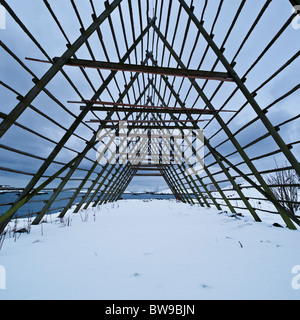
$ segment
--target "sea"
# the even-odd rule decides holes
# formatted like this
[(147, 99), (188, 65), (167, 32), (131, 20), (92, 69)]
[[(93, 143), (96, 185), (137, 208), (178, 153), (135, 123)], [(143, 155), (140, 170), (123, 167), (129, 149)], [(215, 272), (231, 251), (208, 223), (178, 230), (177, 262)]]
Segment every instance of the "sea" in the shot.
[[(23, 217), (34, 216), (38, 214), (45, 204), (50, 198), (53, 192), (44, 192), (34, 197), (30, 202), (29, 202), (23, 206), (16, 212), (15, 217)], [(163, 200), (168, 199), (174, 199), (174, 196), (171, 194), (164, 194), (142, 193), (126, 193), (122, 195), (122, 199), (126, 200), (135, 199), (140, 200), (159, 199)], [(18, 192), (9, 192), (7, 193), (0, 193), (0, 216), (4, 214), (18, 198), (19, 194)], [(73, 195), (73, 192), (65, 191), (60, 194), (58, 198), (53, 204), (48, 213), (55, 213), (59, 212), (68, 204), (69, 200)], [(80, 193), (75, 200), (73, 204), (74, 205), (80, 202), (85, 195), (84, 193)]]

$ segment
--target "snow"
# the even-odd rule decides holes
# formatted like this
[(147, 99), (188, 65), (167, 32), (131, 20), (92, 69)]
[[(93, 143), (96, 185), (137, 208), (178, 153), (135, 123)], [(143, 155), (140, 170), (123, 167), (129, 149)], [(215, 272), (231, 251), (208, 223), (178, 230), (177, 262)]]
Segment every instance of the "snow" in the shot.
[[(240, 186), (244, 195), (248, 200), (250, 204), (256, 211), (259, 216), (263, 216), (263, 212), (274, 213), (278, 212), (273, 203), (267, 200), (265, 200), (263, 195), (258, 191), (254, 188), (250, 186), (248, 182), (243, 182), (245, 183), (240, 183)], [(243, 213), (248, 211), (245, 205), (236, 191), (232, 190), (232, 186), (231, 186), (221, 189), (225, 195), (230, 201), (232, 205), (238, 207)], [(221, 198), (221, 195), (217, 192), (212, 192), (212, 196), (215, 198)], [(221, 199), (218, 199), (218, 203), (225, 206), (225, 201)], [(213, 203), (209, 198), (208, 201), (209, 203)], [(296, 212), (297, 217), (300, 213)], [(280, 223), (284, 223), (281, 219)]]
[(154, 193), (157, 194), (173, 194), (173, 192), (168, 188), (169, 189), (164, 189), (160, 191)]
[[(234, 216), (225, 212), (179, 203), (174, 200), (127, 200), (82, 211), (77, 214), (68, 213), (63, 222), (54, 216), (48, 217), (46, 222), (38, 226), (31, 226), (30, 234), (23, 234), (16, 240), (8, 235), (0, 252), (0, 264), (6, 269), (6, 290), (0, 290), (0, 300), (12, 299), (17, 300), (48, 300), (52, 299), (63, 300), (91, 299), (108, 300), (150, 300), (269, 299), (300, 299), (300, 290), (293, 289), (292, 282), (295, 276), (291, 273), (295, 266), (300, 264), (300, 232), (272, 226), (278, 216), (267, 215), (262, 223), (254, 222), (250, 216)], [(19, 221), (18, 228), (27, 227), (27, 220)]]

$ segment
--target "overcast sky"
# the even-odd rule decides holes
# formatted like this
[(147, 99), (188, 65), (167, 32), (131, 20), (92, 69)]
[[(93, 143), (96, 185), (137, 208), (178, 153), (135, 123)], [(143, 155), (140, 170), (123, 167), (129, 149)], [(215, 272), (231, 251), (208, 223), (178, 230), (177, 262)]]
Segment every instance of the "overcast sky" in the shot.
[[(66, 40), (51, 16), (43, 1), (29, 0), (6, 0), (17, 15), (50, 57), (61, 56), (66, 49)], [(242, 77), (291, 15), (292, 9), (289, 0), (277, 0), (272, 2), (236, 60), (238, 74)], [(59, 141), (65, 132), (63, 127), (69, 128), (75, 119), (45, 94), (41, 93), (33, 102), (33, 106), (57, 122), (61, 126), (54, 125), (29, 107), (17, 122), (55, 141)], [(248, 75), (246, 84), (252, 93), (263, 82), (300, 50), (299, 31), (288, 26), (282, 36)], [(48, 64), (26, 61), (25, 57), (45, 59), (44, 55), (26, 35), (11, 17), (6, 12), (6, 30), (0, 30), (0, 39), (39, 78), (50, 68)], [(260, 91), (256, 99), (263, 109), (299, 84), (300, 63), (298, 58), (277, 77)], [(223, 42), (227, 32), (241, 2), (236, 0), (224, 0), (217, 23), (213, 26), (213, 22), (219, 6), (219, 1), (210, 1), (204, 15), (204, 27), (209, 31), (214, 28), (215, 41), (220, 46)], [(264, 0), (248, 0), (243, 8), (238, 20), (225, 45), (225, 55), (230, 62), (244, 38), (263, 6)], [(23, 68), (0, 46), (0, 80), (23, 96), (33, 87), (32, 76)], [(1, 140), (1, 144), (32, 153), (41, 157), (48, 157), (55, 144), (39, 138), (14, 125)], [(70, 42), (74, 42), (80, 35), (80, 24), (70, 0), (50, 0), (50, 5), (61, 23)], [(101, 26), (103, 37), (110, 60), (116, 62), (126, 53), (126, 45), (122, 32), (119, 13), (116, 9), (112, 17), (120, 52), (116, 50), (108, 22)], [(79, 96), (60, 72), (46, 88), (75, 115), (80, 114), (79, 106), (66, 104), (68, 100), (80, 100)], [(290, 118), (299, 114), (299, 90), (271, 109), (268, 115), (274, 126)], [(35, 172), (41, 164), (41, 160), (36, 160), (0, 149), (0, 166), (31, 172)], [(86, 100), (93, 96), (93, 90), (79, 69), (65, 67), (65, 71)], [(242, 147), (267, 131), (260, 122), (257, 122), (236, 136)], [(161, 178), (135, 178), (131, 186), (131, 190), (168, 188)], [(128, 84), (131, 74), (119, 74), (116, 82), (112, 81), (108, 91), (103, 92), (100, 99), (111, 102), (111, 94), (116, 101), (119, 94), (118, 87), (124, 90), (125, 77)], [(15, 93), (0, 85), (0, 112), (9, 113), (17, 104)], [(15, 186), (25, 186), (30, 177), (7, 173), (0, 171), (0, 184), (9, 184)], [(233, 133), (256, 115), (249, 105), (228, 126)], [(280, 133), (287, 143), (299, 140), (300, 125), (298, 120), (291, 124), (283, 127)], [(89, 0), (75, 1), (83, 23), (86, 28), (91, 24), (92, 9)], [(267, 139), (248, 149), (247, 153), (251, 157), (276, 149), (273, 139)], [(173, 43), (173, 47), (179, 56), (187, 22), (187, 15), (183, 11), (179, 21), (179, 31)], [(235, 86), (226, 83), (212, 101), (216, 109), (222, 106)], [(193, 47), (197, 30), (192, 22), (182, 59), (186, 64)], [(151, 29), (150, 36), (150, 49), (158, 53), (158, 63), (167, 64), (169, 54), (161, 62), (162, 44)], [(123, 0), (122, 9), (129, 46), (133, 43), (128, 5), (128, 1)], [(204, 40), (200, 39), (190, 63), (190, 68), (197, 68), (206, 46)], [(89, 41), (97, 60), (106, 60), (105, 54), (95, 33)], [(167, 39), (171, 43), (178, 11), (178, 1), (173, 1), (172, 13)], [(190, 87), (188, 80), (176, 79), (173, 84), (176, 91), (181, 85), (180, 97), (184, 99)], [(246, 99), (238, 92), (225, 108), (238, 110)], [(164, 2), (161, 19), (156, 22), (165, 34), (169, 0)], [(73, 136), (66, 145), (74, 150), (82, 150), (85, 145), (83, 140)], [(193, 105), (197, 98), (197, 108), (205, 107), (194, 89), (185, 100), (187, 105)], [(99, 88), (103, 82), (96, 70), (86, 70), (95, 88)], [(201, 68), (210, 70), (217, 57), (209, 50)], [(89, 140), (93, 133), (86, 126), (80, 125), (76, 131), (77, 135)], [(135, 20), (135, 36), (139, 36), (140, 28), (137, 2), (132, 1)], [(205, 130), (206, 138), (211, 136), (221, 127), (214, 120)], [(139, 45), (136, 54), (131, 54), (131, 63), (139, 62), (145, 59)], [(210, 98), (218, 84), (211, 80), (203, 92)], [(75, 154), (65, 149), (55, 160), (65, 162)], [(260, 169), (274, 167), (269, 157), (256, 164)], [(84, 45), (77, 53), (78, 58), (92, 59)], [(217, 149), (224, 154), (228, 154), (234, 150), (230, 142)], [(94, 1), (97, 16), (104, 10), (104, 1)], [(195, 1), (195, 14), (199, 16), (202, 12), (204, 1)], [(133, 103), (140, 87), (136, 83), (130, 93), (130, 102)], [(147, 1), (142, 1), (143, 5), (142, 9), (143, 27), (146, 26), (147, 13), (144, 5)], [(225, 139), (224, 134), (218, 134), (212, 141), (213, 146)], [(170, 106), (174, 106), (175, 100), (168, 91), (165, 98)], [(292, 150), (299, 160), (300, 150), (298, 145)], [(80, 167), (89, 168), (92, 164), (87, 159)], [(49, 168), (49, 175), (60, 167), (54, 165)], [(87, 156), (95, 160), (95, 151), (93, 149)], [(155, 106), (161, 104), (157, 96), (153, 96)], [(225, 122), (233, 114), (221, 114)], [(235, 155), (229, 159), (237, 163), (240, 159)], [(177, 67), (176, 62), (171, 58), (170, 66)], [(142, 41), (145, 50), (147, 43), (146, 36)], [(219, 62), (217, 71), (225, 71)], [(107, 77), (110, 72), (102, 71), (103, 78)], [(159, 77), (155, 85), (159, 88), (160, 82)], [(282, 157), (278, 157), (280, 163), (286, 160)], [(143, 78), (139, 76), (140, 86), (143, 82)], [(97, 130), (97, 125), (91, 125), (92, 129)], [(94, 118), (91, 113), (86, 120)], [(159, 1), (158, 14), (162, 7)], [(148, 15), (153, 16), (153, 7)], [(105, 113), (100, 113), (99, 117), (105, 117)], [(145, 103), (147, 95), (140, 102)], [(156, 4), (151, 0), (150, 5)], [(199, 84), (204, 85), (202, 79)]]

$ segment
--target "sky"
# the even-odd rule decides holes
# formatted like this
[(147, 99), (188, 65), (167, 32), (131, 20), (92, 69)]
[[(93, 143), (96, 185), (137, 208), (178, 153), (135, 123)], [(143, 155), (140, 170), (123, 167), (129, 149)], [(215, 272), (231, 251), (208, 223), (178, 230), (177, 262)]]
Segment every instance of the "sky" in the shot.
[[(92, 87), (78, 68), (65, 67), (65, 71), (76, 87), (77, 91), (67, 82), (65, 78), (60, 72), (46, 87), (69, 112), (65, 111), (45, 93), (41, 93), (19, 119), (18, 123), (30, 129), (35, 130), (48, 139), (42, 139), (19, 127), (13, 126), (0, 141), (1, 145), (7, 146), (45, 158), (52, 152), (55, 141), (59, 141), (79, 113), (79, 105), (71, 105), (66, 102), (72, 100), (90, 99), (93, 95), (93, 87), (97, 90), (103, 82), (96, 70), (85, 70), (92, 83)], [(70, 0), (48, 1), (64, 29), (66, 37), (62, 34), (43, 1), (29, 0), (6, 0), (40, 45), (51, 58), (62, 55), (66, 49), (67, 40), (72, 44), (80, 35), (80, 24)], [(276, 0), (271, 3), (236, 59), (236, 71), (242, 77), (252, 65), (291, 15), (292, 9), (289, 0)], [(299, 30), (289, 25), (279, 39), (247, 75), (247, 86), (251, 93), (288, 60), (299, 51)], [(9, 113), (17, 104), (16, 93), (24, 95), (33, 87), (32, 75), (10, 56), (7, 51), (0, 47), (0, 80), (12, 89), (0, 85), (0, 112)], [(25, 57), (46, 59), (40, 49), (25, 34), (6, 11), (6, 29), (0, 29), (0, 39), (37, 77), (41, 77), (49, 69), (49, 65), (25, 60)], [(298, 59), (285, 68), (283, 72), (260, 90), (256, 99), (263, 109), (300, 84), (299, 77), (300, 63)], [(204, 17), (204, 27), (209, 31), (213, 29), (215, 43), (220, 47), (241, 2), (234, 0), (225, 0), (221, 8), (218, 20), (213, 24), (220, 1), (209, 1)], [(264, 1), (252, 0), (246, 2), (236, 23), (225, 44), (225, 57), (231, 61), (244, 38), (263, 6)], [(182, 60), (187, 64), (198, 31), (192, 22), (186, 40), (184, 32), (188, 21), (186, 13), (181, 13), (176, 38), (172, 38), (178, 11), (178, 2), (173, 0), (169, 29), (166, 37)], [(100, 28), (110, 61), (117, 61), (127, 52), (119, 11), (115, 10), (112, 15), (112, 19), (120, 52), (115, 48), (114, 39), (107, 21)], [(277, 125), (292, 117), (299, 115), (299, 90), (296, 91), (270, 109), (268, 116), (273, 124)], [(7, 167), (31, 173), (37, 171), (41, 164), (41, 159), (34, 159), (0, 148), (0, 167)], [(170, 79), (176, 91), (180, 89), (180, 96), (188, 106), (193, 106), (197, 100), (196, 106), (200, 108), (205, 106), (194, 89), (190, 90), (189, 80)], [(122, 6), (123, 18), (125, 22), (128, 47), (133, 43), (133, 36), (137, 37), (140, 32), (140, 22), (137, 3), (133, 1), (134, 25), (134, 36), (131, 29), (128, 1), (123, 1)], [(76, 136), (72, 136), (66, 144), (68, 148), (80, 151), (85, 147), (85, 140), (91, 139), (93, 130), (97, 130), (97, 125), (80, 125), (76, 131)], [(119, 93), (130, 80), (130, 74), (120, 74), (100, 96), (103, 101), (117, 100)], [(160, 178), (136, 178), (129, 187), (132, 191), (144, 189), (151, 190), (166, 189), (168, 185)], [(256, 122), (235, 137), (243, 147), (267, 131), (260, 122)], [(156, 55), (158, 63), (167, 65), (169, 57), (168, 52), (163, 56), (163, 44), (151, 28), (149, 47)], [(280, 134), (287, 144), (299, 140), (300, 125), (298, 120), (282, 127)], [(8, 184), (14, 186), (25, 186), (29, 180), (30, 176), (12, 174), (0, 170), (0, 184)], [(249, 104), (228, 126), (231, 131), (235, 132), (256, 115)], [(272, 151), (277, 148), (272, 139), (267, 139), (247, 149), (248, 156), (253, 157)], [(75, 1), (83, 23), (86, 28), (90, 25), (92, 8), (89, 0)], [(224, 84), (221, 89), (210, 101), (218, 108), (223, 105), (234, 88), (233, 84)], [(207, 44), (201, 37), (190, 61), (190, 68), (197, 68)], [(97, 60), (106, 60), (105, 52), (100, 44), (98, 36), (95, 34), (88, 40)], [(131, 63), (140, 63), (144, 58), (147, 36), (130, 56)], [(156, 23), (165, 34), (168, 11), (168, 0), (162, 9), (160, 1), (157, 12), (162, 14)], [(139, 88), (148, 77), (139, 76), (139, 82), (135, 83), (127, 98), (132, 104), (138, 97)], [(238, 92), (225, 108), (237, 110), (244, 104), (245, 98)], [(169, 106), (174, 106), (176, 101), (158, 77), (155, 83), (165, 93), (165, 100)], [(209, 49), (201, 68), (209, 71), (216, 59), (213, 52)], [(205, 129), (205, 134), (208, 139), (221, 128), (214, 119)], [(273, 158), (267, 158), (254, 163), (262, 170), (275, 166)], [(75, 153), (64, 148), (55, 161), (67, 162)], [(204, 91), (207, 97), (211, 97), (218, 84), (210, 80)], [(219, 152), (226, 155), (234, 151), (232, 143), (226, 143), (218, 148)], [(159, 98), (149, 90), (140, 102), (145, 103), (148, 95), (152, 96), (154, 105), (161, 105)], [(83, 46), (76, 55), (83, 59), (91, 59), (87, 47)], [(95, 9), (98, 16), (104, 9), (104, 1), (94, 1)], [(212, 144), (217, 145), (226, 138), (222, 132), (211, 139)], [(204, 1), (194, 3), (196, 16), (201, 16)], [(142, 1), (142, 25), (146, 26), (147, 14), (146, 7)], [(47, 171), (49, 175), (59, 168), (59, 164), (52, 164)], [(87, 159), (81, 163), (81, 168), (89, 168), (92, 162)], [(292, 150), (299, 160), (300, 150), (299, 144)], [(235, 154), (229, 158), (235, 163), (239, 163), (239, 157)], [(89, 159), (95, 159), (95, 149), (87, 154)], [(56, 121), (57, 125), (42, 117), (41, 113)], [(222, 117), (226, 122), (232, 115), (223, 113)], [(177, 67), (175, 60), (170, 58), (170, 67)], [(219, 62), (217, 66), (218, 71), (225, 71)], [(106, 78), (110, 72), (102, 71), (102, 77)], [(284, 163), (284, 157), (278, 157), (279, 162)], [(185, 41), (185, 48), (181, 52), (181, 45)], [(99, 113), (98, 117), (105, 117), (106, 113)], [(212, 161), (211, 157), (207, 157), (207, 165)], [(198, 80), (199, 85), (204, 85), (204, 80)], [(93, 115), (89, 114), (87, 120), (94, 119)], [(212, 172), (219, 169), (213, 165)], [(151, 17), (154, 8), (149, 8)], [(156, 3), (150, 0), (150, 6)], [(79, 178), (82, 172), (76, 172)]]

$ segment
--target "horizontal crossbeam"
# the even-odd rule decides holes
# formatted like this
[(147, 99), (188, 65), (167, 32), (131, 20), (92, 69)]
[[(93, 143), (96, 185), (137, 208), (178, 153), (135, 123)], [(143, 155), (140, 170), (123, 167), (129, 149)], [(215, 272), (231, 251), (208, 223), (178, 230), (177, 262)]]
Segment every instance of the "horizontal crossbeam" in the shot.
[[(101, 69), (115, 71), (124, 71), (140, 73), (160, 75), (168, 76), (183, 77), (189, 78), (211, 80), (226, 81), (233, 82), (233, 78), (227, 73), (221, 72), (206, 71), (198, 70), (189, 70), (176, 68), (160, 67), (128, 64), (107, 62), (101, 61), (86, 60), (82, 59), (70, 59), (65, 62), (65, 65), (70, 66), (83, 67), (88, 68)], [(53, 61), (59, 61), (60, 58), (54, 58)]]
[(162, 174), (158, 173), (156, 174), (135, 174), (135, 176), (140, 177), (151, 177), (158, 176), (162, 176)]
[[(102, 105), (103, 107), (92, 107), (91, 110), (96, 111), (103, 111), (102, 108), (105, 106), (111, 106), (118, 107), (116, 106), (127, 107), (135, 108), (150, 109), (167, 110), (190, 113), (213, 114), (222, 112), (222, 113), (226, 112), (231, 113), (236, 113), (236, 111), (234, 110), (215, 110), (215, 111), (207, 109), (184, 108), (178, 108), (162, 106), (154, 106), (133, 104), (119, 103), (114, 102), (100, 101), (83, 100), (81, 101), (68, 101), (68, 103), (77, 104), (81, 104), (83, 103), (97, 105)], [(104, 110), (123, 110), (121, 109), (116, 109), (109, 108)], [(81, 109), (82, 110), (86, 108), (85, 106), (82, 106)]]
[(162, 170), (158, 168), (148, 168), (144, 167), (146, 168), (141, 168), (137, 166), (137, 167), (132, 166), (131, 168), (136, 170), (139, 171), (158, 171)]
[[(152, 120), (127, 120), (124, 122), (133, 123), (144, 124), (163, 123), (190, 123), (205, 122), (209, 120), (162, 120), (154, 119)], [(85, 121), (88, 123), (120, 123), (125, 121), (115, 120), (101, 120), (93, 119), (89, 121)]]
[[(168, 108), (170, 109), (162, 108), (154, 108), (150, 107), (146, 108), (130, 107), (93, 107), (88, 110), (93, 111), (103, 111), (112, 112), (110, 111), (126, 113), (128, 112), (133, 113), (146, 113), (167, 114), (196, 114), (200, 115), (204, 114), (211, 115), (212, 113), (197, 109), (187, 109), (173, 108), (175, 109)], [(84, 110), (88, 107), (83, 106), (79, 109)]]
[[(193, 126), (182, 126), (174, 125), (176, 126), (169, 125), (165, 125), (161, 124), (163, 125), (149, 125), (147, 126), (143, 125), (139, 125), (127, 126), (128, 131), (129, 130), (140, 129), (148, 130), (155, 129), (168, 129), (172, 130), (179, 129), (181, 130), (188, 129), (192, 130), (196, 128)], [(102, 125), (102, 128), (115, 129), (119, 129), (119, 126), (117, 125)]]

